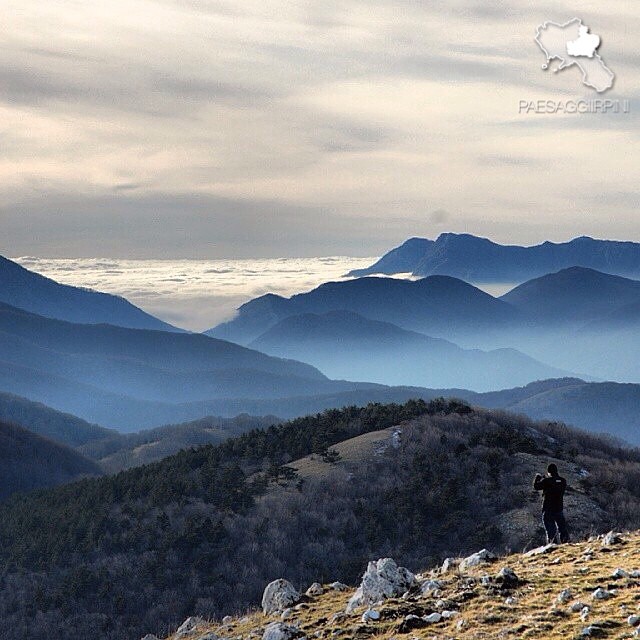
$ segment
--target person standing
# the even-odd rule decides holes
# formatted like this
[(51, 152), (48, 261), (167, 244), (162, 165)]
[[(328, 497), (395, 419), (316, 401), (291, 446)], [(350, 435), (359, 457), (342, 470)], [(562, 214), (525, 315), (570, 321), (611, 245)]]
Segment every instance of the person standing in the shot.
[(547, 538), (547, 543), (555, 542), (558, 536), (561, 543), (569, 542), (569, 536), (567, 524), (564, 515), (564, 510), (563, 499), (567, 484), (565, 479), (559, 475), (557, 466), (552, 462), (547, 468), (547, 477), (544, 477), (540, 474), (536, 474), (534, 481), (534, 489), (543, 492), (542, 518)]

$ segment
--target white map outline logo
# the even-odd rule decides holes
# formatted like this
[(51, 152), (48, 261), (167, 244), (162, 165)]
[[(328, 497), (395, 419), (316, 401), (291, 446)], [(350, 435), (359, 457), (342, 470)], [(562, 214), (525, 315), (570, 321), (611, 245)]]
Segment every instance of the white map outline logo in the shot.
[(597, 51), (601, 43), (600, 36), (590, 33), (590, 27), (583, 24), (582, 20), (576, 17), (563, 24), (550, 21), (545, 22), (537, 28), (535, 41), (546, 56), (547, 62), (541, 66), (544, 70), (548, 69), (554, 59), (560, 61), (559, 67), (553, 69), (554, 73), (576, 65), (583, 74), (582, 82), (599, 93), (603, 93), (612, 88), (615, 80), (615, 75), (605, 64), (602, 58)]

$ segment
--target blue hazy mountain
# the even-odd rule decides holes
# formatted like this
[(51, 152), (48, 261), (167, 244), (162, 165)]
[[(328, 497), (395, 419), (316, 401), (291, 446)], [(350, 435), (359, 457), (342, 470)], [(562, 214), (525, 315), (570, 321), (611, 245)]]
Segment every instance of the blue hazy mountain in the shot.
[(559, 377), (567, 373), (537, 361), (513, 349), (500, 349), (487, 352), (475, 349), (463, 349), (451, 342), (402, 329), (390, 323), (371, 320), (349, 311), (334, 311), (324, 314), (304, 314), (285, 318), (249, 344), (254, 348), (274, 356), (297, 359), (314, 365), (330, 377), (371, 381), (391, 385), (412, 385), (426, 387), (459, 387), (482, 391), (527, 383), (546, 378)]
[(91, 324), (104, 323), (131, 328), (171, 331), (182, 331), (143, 311), (121, 297), (62, 284), (26, 269), (11, 260), (0, 256), (0, 302), (29, 311), (42, 316), (74, 322)]
[[(330, 380), (311, 365), (272, 357), (238, 345), (198, 334), (176, 333), (130, 329), (105, 325), (80, 325), (43, 317), (0, 303), (0, 389), (45, 403), (59, 410), (71, 412), (89, 421), (109, 426), (122, 426), (131, 429), (139, 418), (145, 418), (138, 428), (183, 420), (180, 412), (163, 411), (167, 406), (219, 398), (261, 398), (330, 393), (354, 388), (354, 384)], [(200, 413), (183, 419), (202, 417), (205, 413)]]
[(541, 323), (572, 323), (587, 322), (600, 318), (603, 323), (610, 316), (613, 323), (617, 322), (626, 315), (632, 315), (640, 302), (640, 281), (604, 273), (584, 267), (572, 267), (555, 273), (545, 275), (522, 284), (501, 297), (502, 300), (518, 308), (529, 318)]
[(101, 475), (102, 472), (98, 464), (86, 458), (74, 450), (33, 433), (15, 424), (0, 421), (0, 501), (13, 493), (66, 483), (84, 477)]
[(65, 445), (76, 447), (95, 441), (116, 436), (117, 432), (83, 420), (69, 413), (63, 413), (45, 405), (14, 394), (0, 392), (0, 421), (22, 425), (35, 434)]
[(350, 311), (369, 319), (392, 323), (401, 328), (433, 336), (450, 338), (461, 334), (474, 333), (485, 330), (494, 333), (519, 321), (520, 313), (512, 306), (458, 279), (446, 276), (432, 276), (416, 281), (388, 278), (363, 278), (347, 281), (326, 283), (311, 291), (286, 298), (270, 294), (255, 299), (241, 306), (235, 318), (208, 331), (207, 335), (243, 344), (249, 344), (286, 317), (304, 314), (323, 314), (333, 311)]
[(368, 275), (385, 274), (412, 273), (416, 276), (447, 275), (476, 283), (509, 283), (521, 282), (569, 267), (580, 266), (627, 277), (640, 277), (640, 243), (603, 240), (581, 237), (562, 243), (545, 242), (531, 247), (500, 245), (488, 239), (466, 234), (443, 233), (435, 240), (413, 238), (386, 254), (371, 267), (352, 271), (349, 275), (357, 277)]

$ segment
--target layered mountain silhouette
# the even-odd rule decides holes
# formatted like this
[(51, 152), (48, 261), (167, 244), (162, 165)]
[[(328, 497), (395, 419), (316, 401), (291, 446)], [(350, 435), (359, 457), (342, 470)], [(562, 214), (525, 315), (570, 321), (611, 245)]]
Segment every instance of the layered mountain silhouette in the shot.
[(22, 425), (35, 434), (65, 445), (76, 447), (95, 441), (118, 436), (117, 432), (83, 420), (71, 414), (58, 411), (41, 403), (35, 402), (14, 394), (6, 393), (0, 393), (0, 421)]
[(103, 323), (131, 328), (170, 331), (182, 331), (143, 311), (121, 297), (82, 288), (65, 285), (28, 270), (8, 259), (0, 256), (0, 302), (29, 311), (42, 316), (78, 323), (94, 324)]
[(255, 299), (241, 306), (235, 318), (208, 331), (207, 335), (243, 344), (249, 344), (286, 317), (304, 314), (323, 314), (334, 311), (349, 311), (371, 319), (394, 324), (401, 328), (437, 337), (449, 337), (482, 331), (497, 332), (520, 321), (522, 315), (516, 308), (458, 279), (447, 276), (433, 276), (415, 281), (387, 278), (363, 278), (347, 281), (326, 283), (311, 291), (286, 298), (270, 294)]
[(98, 464), (84, 457), (76, 451), (37, 435), (15, 424), (0, 421), (0, 501), (13, 493), (62, 484), (84, 477), (102, 475), (102, 471)]
[(387, 384), (402, 385), (462, 387), (481, 391), (565, 375), (561, 371), (543, 364), (513, 349), (503, 349), (488, 351), (463, 349), (448, 341), (405, 330), (390, 323), (370, 320), (352, 312), (344, 311), (333, 311), (325, 314), (304, 314), (285, 318), (251, 343), (251, 347), (272, 355), (300, 360), (313, 364), (332, 378), (361, 379)]
[(435, 240), (412, 238), (386, 254), (371, 267), (352, 271), (348, 275), (355, 277), (379, 274), (411, 273), (416, 276), (447, 275), (476, 283), (502, 283), (521, 282), (569, 267), (580, 266), (629, 277), (640, 277), (640, 243), (600, 240), (583, 236), (564, 243), (545, 242), (535, 246), (510, 246), (498, 244), (488, 239), (466, 234), (444, 233)]
[(640, 281), (620, 277), (581, 267), (572, 267), (531, 280), (517, 287), (501, 297), (502, 300), (518, 308), (526, 317), (545, 324), (588, 322), (600, 318), (604, 320), (609, 316), (618, 314), (630, 305), (637, 306), (640, 302)]
[(87, 420), (110, 426), (122, 426), (124, 419), (128, 428), (135, 428), (137, 419), (143, 419), (138, 428), (200, 417), (208, 412), (193, 414), (170, 410), (171, 405), (222, 398), (261, 398), (330, 393), (355, 389), (354, 384), (332, 381), (308, 364), (275, 358), (244, 347), (198, 334), (175, 333), (130, 329), (105, 325), (80, 325), (43, 317), (0, 303), (0, 389), (45, 403), (59, 410), (71, 412)]

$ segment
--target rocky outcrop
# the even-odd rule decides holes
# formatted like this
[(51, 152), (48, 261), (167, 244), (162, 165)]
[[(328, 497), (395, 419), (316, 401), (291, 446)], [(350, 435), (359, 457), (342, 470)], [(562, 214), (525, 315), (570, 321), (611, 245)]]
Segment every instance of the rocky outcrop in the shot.
[(496, 559), (495, 555), (486, 549), (483, 549), (463, 559), (459, 565), (459, 569), (462, 573), (469, 568), (489, 563)]
[(268, 625), (263, 633), (262, 640), (293, 640), (297, 638), (300, 638), (305, 635), (297, 627), (279, 622), (275, 622)]
[(399, 567), (392, 558), (384, 558), (374, 562), (370, 562), (364, 575), (361, 584), (354, 595), (349, 601), (346, 608), (348, 613), (361, 606), (373, 605), (395, 596), (400, 596), (413, 587), (417, 585), (417, 581), (413, 573), (403, 567)]
[(301, 595), (290, 582), (284, 579), (278, 579), (268, 584), (264, 591), (262, 601), (262, 610), (265, 615), (270, 615), (276, 613), (280, 613), (300, 601)]

